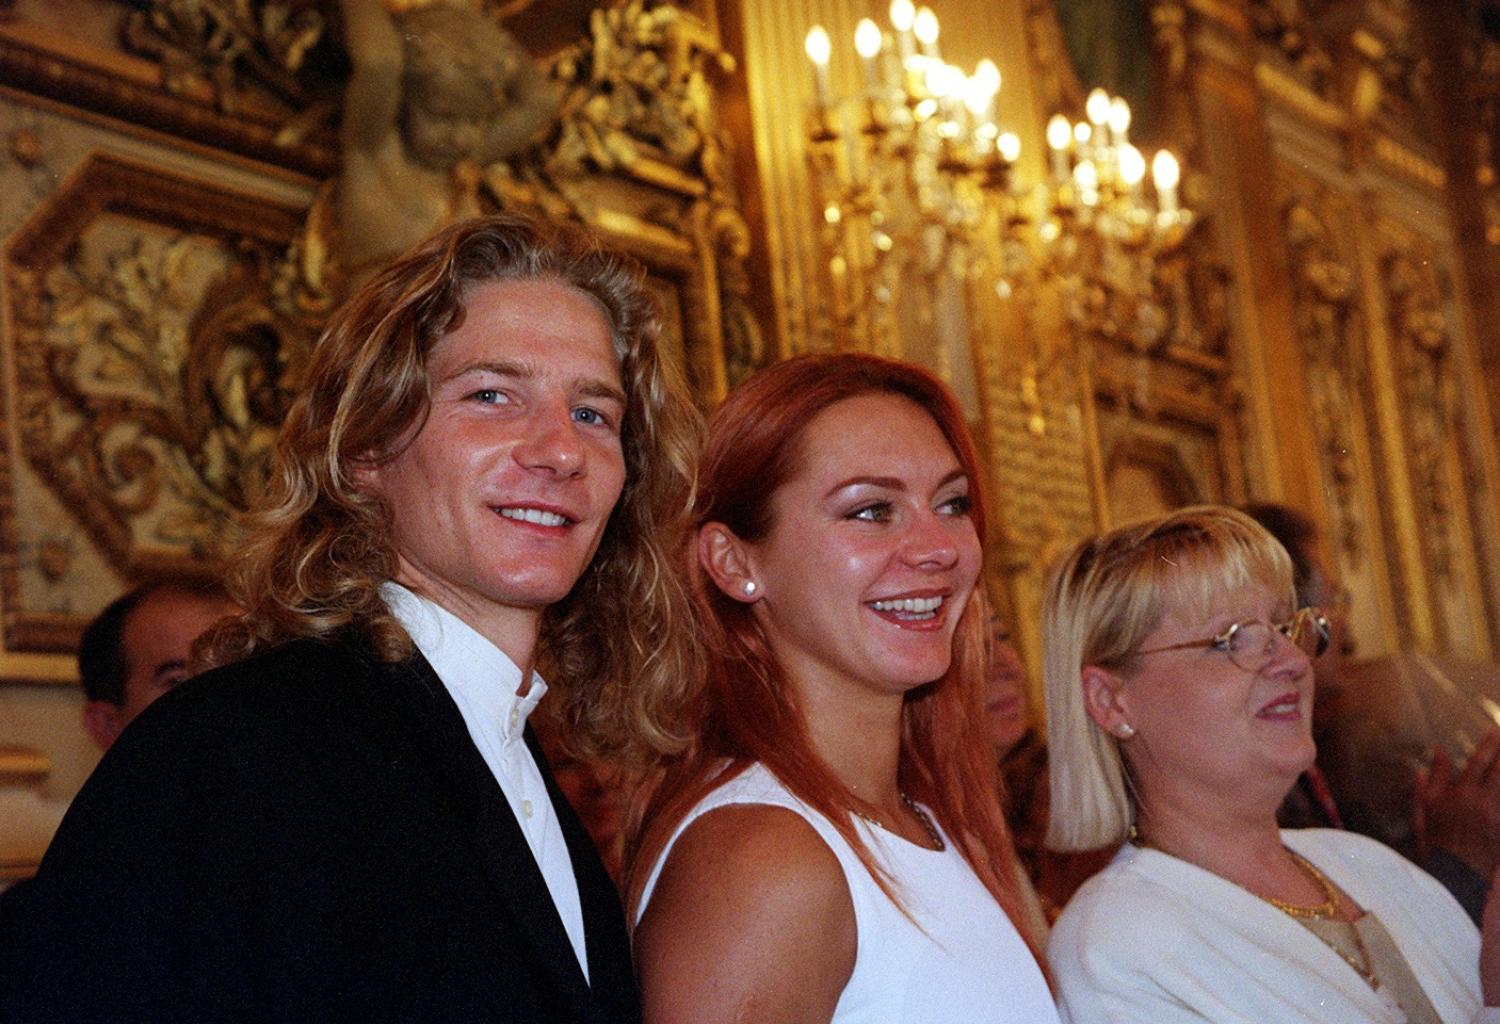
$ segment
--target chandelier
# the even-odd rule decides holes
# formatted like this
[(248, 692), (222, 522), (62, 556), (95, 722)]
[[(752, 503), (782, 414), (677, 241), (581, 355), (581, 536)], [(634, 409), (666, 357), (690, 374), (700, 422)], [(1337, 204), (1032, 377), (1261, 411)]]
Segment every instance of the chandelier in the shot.
[(893, 0), (885, 30), (868, 17), (858, 23), (852, 44), (861, 68), (856, 90), (836, 95), (829, 75), (833, 43), (823, 26), (812, 26), (804, 45), (813, 70), (814, 99), (807, 133), (813, 186), (820, 213), (819, 245), (830, 283), (830, 310), (838, 342), (902, 356), (901, 336), (913, 302), (931, 319), (933, 297), (948, 283), (989, 288), (1003, 300), (1017, 291), (1059, 290), (1070, 326), (1086, 336), (1126, 337), (1144, 350), (1192, 327), (1183, 320), (1188, 305), (1173, 298), (1182, 281), (1164, 281), (1158, 270), (1178, 250), (1195, 222), (1179, 191), (1181, 166), (1165, 149), (1149, 163), (1129, 138), (1131, 111), (1125, 101), (1096, 89), (1088, 96), (1082, 121), (1057, 113), (1046, 126), (1050, 170), (1045, 180), (1023, 189), (1013, 178), (1022, 140), (997, 121), (996, 102), (1003, 79), (995, 62), (983, 59), (968, 73), (941, 58), (939, 20), (930, 8)]
[(1008, 237), (1017, 206), (1011, 191), (1012, 168), (1022, 149), (1019, 136), (998, 126), (995, 101), (1001, 87), (1001, 74), (993, 60), (981, 60), (970, 74), (941, 59), (938, 19), (929, 7), (916, 8), (910, 0), (892, 0), (887, 30), (867, 18), (859, 22), (852, 41), (861, 66), (861, 86), (853, 95), (835, 96), (829, 79), (832, 40), (821, 25), (806, 34), (806, 52), (813, 66), (815, 99), (808, 134), (812, 176), (822, 220), (820, 244), (827, 261), (834, 328), (841, 341), (899, 356), (903, 294), (923, 305), (943, 283), (1005, 277), (1004, 251), (997, 243)]
[(1072, 122), (1063, 114), (1055, 114), (1048, 123), (1049, 177), (1034, 225), (1040, 271), (1061, 286), (1069, 322), (1095, 336), (1122, 337), (1144, 351), (1191, 331), (1184, 275), (1162, 276), (1163, 265), (1180, 249), (1196, 219), (1180, 200), (1180, 162), (1165, 148), (1151, 160), (1148, 190), (1146, 158), (1128, 139), (1132, 116), (1128, 103), (1097, 88), (1087, 96), (1084, 121)]

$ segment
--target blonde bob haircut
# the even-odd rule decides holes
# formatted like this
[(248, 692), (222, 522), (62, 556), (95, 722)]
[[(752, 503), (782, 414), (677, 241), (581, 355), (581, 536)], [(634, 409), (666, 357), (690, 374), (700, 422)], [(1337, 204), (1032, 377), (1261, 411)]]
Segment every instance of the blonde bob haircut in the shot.
[(1176, 608), (1209, 604), (1219, 593), (1258, 583), (1286, 596), (1289, 611), (1295, 609), (1292, 567), (1288, 554), (1269, 532), (1242, 512), (1223, 506), (1196, 506), (1133, 523), (1081, 541), (1050, 572), (1042, 613), (1045, 694), (1048, 719), (1051, 809), (1047, 846), (1062, 851), (1092, 850), (1125, 842), (1137, 813), (1119, 741), (1095, 723), (1088, 714), (1081, 679), (1082, 668), (1091, 664), (1128, 676), (1140, 667), (1135, 653), (1166, 616)]
[(220, 665), (296, 638), (356, 641), (389, 663), (410, 657), (413, 643), (381, 599), (379, 587), (396, 576), (397, 558), (384, 502), (356, 482), (356, 467), (391, 459), (417, 435), (430, 410), (427, 364), (436, 343), (464, 323), (466, 299), (475, 287), (495, 281), (559, 281), (592, 296), (607, 317), (627, 399), (622, 431), (626, 481), (594, 558), (570, 593), (543, 617), (540, 654), (580, 753), (621, 755), (665, 742), (655, 724), (661, 703), (672, 703), (697, 664), (690, 600), (671, 563), (692, 505), (700, 422), (674, 368), (659, 352), (660, 316), (640, 265), (576, 230), (546, 227), (511, 214), (469, 219), (445, 228), (377, 272), (334, 315), (314, 350), (305, 381), (279, 433), (262, 497), (252, 515), (229, 582), (245, 613), (210, 636), (203, 660)]

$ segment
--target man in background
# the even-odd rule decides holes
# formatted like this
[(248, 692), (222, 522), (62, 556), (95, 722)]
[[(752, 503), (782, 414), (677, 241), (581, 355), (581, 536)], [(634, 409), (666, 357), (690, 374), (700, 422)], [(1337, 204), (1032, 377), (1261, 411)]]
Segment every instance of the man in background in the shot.
[(107, 750), (124, 729), (142, 710), (191, 674), (188, 668), (192, 643), (215, 622), (238, 611), (221, 582), (212, 577), (182, 576), (164, 577), (138, 586), (111, 602), (85, 629), (78, 650), (79, 676), (86, 700), (82, 726), (101, 750)]

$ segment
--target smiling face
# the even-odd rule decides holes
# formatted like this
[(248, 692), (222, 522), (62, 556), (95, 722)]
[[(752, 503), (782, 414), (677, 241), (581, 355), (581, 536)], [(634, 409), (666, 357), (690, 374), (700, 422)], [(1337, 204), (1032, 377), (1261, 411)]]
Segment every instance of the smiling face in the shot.
[(570, 591), (594, 555), (626, 479), (620, 434), (626, 403), (608, 321), (599, 304), (583, 291), (553, 279), (531, 279), (480, 283), (467, 294), (462, 326), (439, 340), (429, 354), (430, 414), (409, 444), (394, 457), (363, 469), (360, 480), (386, 502), (399, 561), (397, 580), (436, 601), (482, 632), (522, 665), (529, 662), (543, 611)]
[(978, 577), (981, 546), (968, 512), (970, 483), (934, 419), (912, 400), (885, 392), (845, 399), (821, 411), (800, 434), (798, 469), (772, 496), (772, 527), (760, 542), (748, 545), (751, 573), (760, 591), (754, 612), (788, 678), (807, 692), (899, 694), (943, 676), (951, 662), (953, 633)]
[[(1193, 799), (1220, 802), (1230, 793), (1237, 800), (1256, 802), (1272, 813), (1298, 775), (1312, 763), (1316, 752), (1311, 736), (1313, 678), (1308, 656), (1285, 637), (1276, 638), (1268, 664), (1255, 674), (1235, 666), (1224, 652), (1208, 646), (1158, 652), (1139, 657), (1133, 672), (1125, 674), (1116, 694), (1124, 720), (1135, 729), (1135, 737), (1122, 745), (1147, 808), (1168, 791)], [(1258, 618), (1274, 623), (1286, 622), (1292, 612), (1285, 597), (1262, 583), (1251, 583), (1225, 591), (1209, 606), (1180, 602), (1138, 646), (1141, 651), (1220, 635), (1234, 622)]]

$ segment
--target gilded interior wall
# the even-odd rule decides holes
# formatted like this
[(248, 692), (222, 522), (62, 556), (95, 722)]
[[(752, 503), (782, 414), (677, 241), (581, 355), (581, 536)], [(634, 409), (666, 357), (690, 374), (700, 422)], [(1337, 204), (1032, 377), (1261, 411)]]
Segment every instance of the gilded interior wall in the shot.
[[(1262, 51), (1256, 74), (1265, 99), (1276, 172), (1279, 227), (1291, 258), (1296, 324), (1302, 349), (1330, 547), (1353, 594), (1354, 629), (1364, 656), (1416, 649), (1490, 660), (1496, 635), (1494, 434), (1468, 315), (1440, 142), (1423, 129), (1421, 64), (1399, 60), (1401, 31), (1388, 20), (1371, 29), (1363, 51), (1392, 57), (1374, 68), (1345, 53), (1347, 87), (1342, 92), (1270, 48)], [(1372, 4), (1372, 16), (1410, 17), (1409, 7)]]

